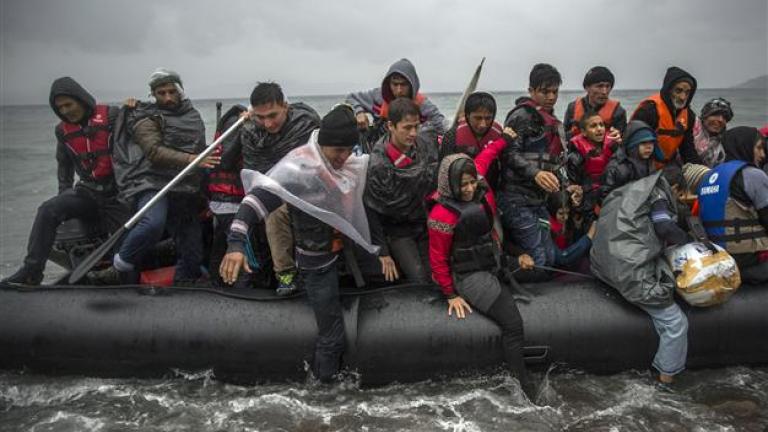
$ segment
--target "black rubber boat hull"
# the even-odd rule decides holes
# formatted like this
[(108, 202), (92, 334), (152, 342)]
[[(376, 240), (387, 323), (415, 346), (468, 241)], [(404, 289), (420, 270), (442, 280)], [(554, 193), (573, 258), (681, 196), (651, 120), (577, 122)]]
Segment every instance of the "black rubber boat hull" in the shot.
[[(71, 373), (98, 376), (161, 376), (174, 369), (189, 371), (213, 369), (215, 377), (250, 382), (304, 380), (316, 333), (313, 313), (304, 298), (268, 302), (240, 300), (207, 292), (126, 288), (78, 289), (70, 288), (21, 291), (4, 286), (0, 291), (0, 365), (5, 369), (26, 369), (47, 373)], [(344, 364), (359, 373), (362, 384), (415, 381), (498, 367), (501, 362), (500, 336), (497, 326), (477, 313), (462, 321), (447, 316), (445, 301), (426, 289), (387, 291), (344, 299), (348, 347)], [(659, 341), (646, 314), (625, 302), (613, 291), (595, 282), (557, 282), (527, 286), (536, 296), (530, 304), (519, 304), (525, 325), (527, 362), (533, 364), (561, 363), (593, 373), (611, 373), (634, 368), (647, 369)], [(749, 364), (768, 364), (768, 287), (744, 286), (723, 306), (704, 309), (685, 308), (690, 322), (688, 367), (694, 368)]]

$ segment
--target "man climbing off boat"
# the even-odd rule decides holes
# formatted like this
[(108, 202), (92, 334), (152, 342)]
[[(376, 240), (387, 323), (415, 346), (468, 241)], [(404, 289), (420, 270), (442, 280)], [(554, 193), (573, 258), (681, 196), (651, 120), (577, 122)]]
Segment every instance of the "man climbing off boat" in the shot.
[[(290, 152), (266, 175), (253, 171), (244, 171), (249, 192), (243, 201), (231, 228), (228, 251), (221, 265), (220, 272), (225, 283), (234, 284), (240, 271), (250, 271), (245, 253), (249, 231), (253, 225), (263, 220), (283, 204), (287, 203), (294, 236), (296, 259), (310, 304), (314, 310), (318, 331), (312, 368), (314, 375), (323, 382), (331, 381), (339, 369), (346, 342), (339, 292), (339, 283), (336, 263), (346, 237), (363, 247), (370, 253), (377, 253), (382, 242), (380, 231), (370, 233), (365, 209), (362, 200), (368, 163), (368, 155), (353, 155), (353, 148), (360, 140), (352, 108), (346, 105), (338, 105), (323, 117), (319, 130), (314, 131), (307, 144)], [(381, 270), (387, 280), (393, 282), (398, 276), (394, 262), (389, 256), (380, 256)]]
[[(677, 201), (672, 186), (679, 187), (682, 175), (679, 170), (654, 171), (650, 159), (650, 151), (656, 143), (656, 135), (652, 128), (640, 121), (630, 121), (622, 142), (628, 153), (639, 147), (646, 158), (625, 166), (634, 168), (623, 171), (626, 183), (610, 192), (603, 202), (591, 251), (591, 271), (600, 279), (615, 289), (628, 301), (646, 312), (651, 318), (660, 340), (652, 365), (659, 373), (658, 380), (668, 385), (685, 368), (688, 345), (688, 322), (686, 316), (673, 298), (676, 286), (675, 276), (663, 252), (668, 245), (681, 245), (691, 242), (692, 238), (677, 225), (678, 218)], [(669, 181), (662, 174), (666, 174), (673, 180)]]

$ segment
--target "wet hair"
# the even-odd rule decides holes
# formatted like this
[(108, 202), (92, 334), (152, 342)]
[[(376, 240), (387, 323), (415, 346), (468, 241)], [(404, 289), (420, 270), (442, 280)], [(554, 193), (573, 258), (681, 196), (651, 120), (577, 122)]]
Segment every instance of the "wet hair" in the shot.
[(554, 217), (557, 215), (557, 211), (562, 208), (570, 209), (570, 198), (568, 194), (564, 191), (558, 191), (560, 192), (549, 193), (547, 197), (546, 204), (547, 209), (550, 215)]
[(585, 113), (579, 121), (578, 125), (581, 131), (585, 129), (588, 122), (591, 118), (596, 116), (600, 116), (598, 112), (598, 111), (590, 109)]
[(412, 99), (402, 97), (394, 100), (390, 105), (388, 115), (388, 119), (393, 125), (397, 125), (402, 120), (409, 116), (415, 116), (418, 120), (420, 117), (420, 110), (417, 104)]
[(478, 177), (478, 174), (475, 163), (464, 163), (461, 167), (460, 176), (462, 177), (466, 174), (476, 178)]
[(559, 87), (562, 83), (561, 75), (555, 67), (549, 64), (544, 63), (540, 63), (533, 66), (529, 76), (529, 87), (534, 90), (543, 88), (554, 87)]
[(739, 160), (752, 164), (754, 160), (754, 148), (760, 144), (763, 137), (759, 130), (753, 127), (743, 126), (739, 126), (726, 131), (723, 143), (723, 147), (725, 151), (726, 161)]
[(466, 100), (464, 110), (465, 117), (468, 118), (471, 113), (484, 109), (495, 115), (497, 108), (496, 102), (491, 94), (484, 92), (476, 92), (471, 94), (470, 94)]
[(285, 98), (281, 88), (277, 83), (271, 82), (259, 82), (253, 90), (250, 96), (250, 102), (252, 107), (253, 107), (275, 103), (276, 104), (282, 104), (285, 102)]

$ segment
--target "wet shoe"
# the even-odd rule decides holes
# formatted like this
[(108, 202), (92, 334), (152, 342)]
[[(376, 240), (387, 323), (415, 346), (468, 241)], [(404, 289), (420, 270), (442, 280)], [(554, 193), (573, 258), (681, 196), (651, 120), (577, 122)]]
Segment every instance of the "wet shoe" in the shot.
[(276, 294), (279, 296), (287, 296), (296, 293), (298, 289), (296, 282), (296, 275), (295, 271), (289, 271), (276, 274), (276, 278), (278, 282), (278, 286), (276, 289)]
[(104, 269), (88, 272), (86, 277), (89, 283), (96, 285), (117, 285), (121, 284), (121, 280), (119, 272), (112, 266), (110, 266)]
[(35, 285), (40, 285), (43, 279), (43, 273), (40, 271), (32, 269), (27, 266), (23, 266), (12, 275), (0, 281), (0, 283), (8, 283), (30, 285), (37, 286)]
[(676, 393), (673, 383), (667, 383), (656, 380), (654, 384), (655, 389), (659, 392), (666, 393)]

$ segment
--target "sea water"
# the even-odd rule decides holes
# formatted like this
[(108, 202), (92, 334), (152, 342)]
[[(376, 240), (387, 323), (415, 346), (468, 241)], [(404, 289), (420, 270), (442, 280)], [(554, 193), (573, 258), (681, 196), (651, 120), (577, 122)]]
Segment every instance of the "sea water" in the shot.
[[(688, 371), (681, 375), (673, 391), (657, 387), (648, 371), (632, 371), (606, 376), (590, 375), (561, 365), (546, 373), (533, 374), (540, 385), (540, 407), (524, 399), (516, 382), (506, 372), (362, 389), (352, 373), (338, 385), (324, 386), (311, 381), (253, 386), (239, 386), (221, 382), (209, 371), (169, 371), (165, 379), (104, 379), (78, 376), (54, 377), (18, 371), (0, 373), (0, 431), (349, 431), (417, 430), (422, 431), (503, 431), (513, 430), (626, 431), (666, 430), (681, 431), (764, 431), (768, 429), (768, 368), (733, 367), (713, 370)], [(0, 278), (9, 275), (19, 266), (26, 251), (26, 243), (37, 206), (57, 192), (54, 127), (59, 120), (47, 105), (0, 107)], [(692, 104), (696, 111), (711, 97), (724, 97), (733, 103), (735, 117), (729, 126), (747, 125), (760, 127), (768, 122), (768, 95), (765, 90), (699, 90)], [(344, 98), (340, 96), (291, 97), (291, 102), (303, 101), (323, 114)], [(619, 99), (629, 114), (651, 90), (615, 90), (611, 96)], [(460, 94), (437, 94), (430, 97), (450, 121), (453, 116)], [(215, 128), (215, 100), (197, 100), (194, 105), (202, 112), (209, 138)], [(521, 92), (496, 92), (499, 107), (496, 119), (501, 121)], [(582, 92), (563, 91), (555, 111), (562, 119), (566, 104)], [(62, 274), (64, 270), (48, 264), (46, 282)], [(224, 112), (234, 103), (248, 104), (245, 97), (240, 100), (222, 100)]]

